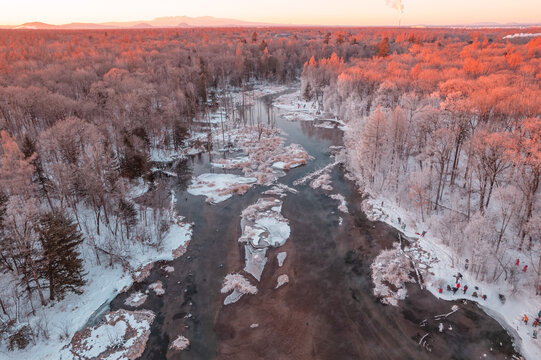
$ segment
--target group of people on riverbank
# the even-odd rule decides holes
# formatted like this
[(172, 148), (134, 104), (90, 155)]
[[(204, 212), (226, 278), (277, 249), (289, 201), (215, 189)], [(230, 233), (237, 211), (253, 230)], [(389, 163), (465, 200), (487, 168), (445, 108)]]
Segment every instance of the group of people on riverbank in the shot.
[[(537, 339), (537, 332), (536, 328), (541, 325), (541, 311), (540, 309), (537, 315), (537, 316), (532, 323), (532, 327), (535, 329), (532, 332), (532, 337), (535, 339)], [(527, 325), (528, 325), (529, 318), (528, 317), (526, 314), (524, 314), (522, 320), (526, 326)]]
[[(452, 291), (454, 296), (455, 293), (461, 289), (461, 286), (460, 282), (464, 276), (460, 273), (458, 273), (452, 277), (456, 278), (455, 279), (455, 284), (456, 285), (452, 286), (448, 284), (446, 289), (450, 292)], [(474, 286), (475, 290), (472, 294), (471, 296), (475, 298), (482, 298), (483, 300), (487, 300), (487, 295), (480, 292), (478, 286)], [(462, 289), (464, 295), (468, 290), (469, 289), (467, 285), (463, 285)], [(444, 291), (441, 287), (437, 290), (440, 294)]]

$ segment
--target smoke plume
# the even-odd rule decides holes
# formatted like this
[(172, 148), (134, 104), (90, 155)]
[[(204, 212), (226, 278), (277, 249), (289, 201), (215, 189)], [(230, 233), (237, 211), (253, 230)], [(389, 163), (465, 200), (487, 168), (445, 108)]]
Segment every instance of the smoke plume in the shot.
[(397, 10), (402, 14), (404, 9), (404, 5), (402, 0), (386, 0), (386, 4), (393, 8)]

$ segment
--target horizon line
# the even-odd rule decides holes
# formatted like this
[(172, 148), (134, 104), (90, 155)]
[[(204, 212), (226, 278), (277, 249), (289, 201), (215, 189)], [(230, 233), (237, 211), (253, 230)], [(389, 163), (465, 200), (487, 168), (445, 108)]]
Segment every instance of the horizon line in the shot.
[[(232, 27), (341, 27), (345, 28), (368, 27), (391, 27), (395, 28), (428, 27), (497, 27), (518, 27), (522, 26), (531, 27), (537, 27), (541, 26), (541, 22), (521, 22), (511, 21), (503, 23), (494, 21), (483, 21), (466, 23), (444, 24), (413, 24), (409, 25), (383, 24), (378, 25), (344, 24), (327, 24), (315, 23), (297, 24), (285, 23), (263, 22), (248, 20), (243, 20), (232, 18), (224, 18), (207, 15), (198, 16), (177, 15), (173, 16), (159, 16), (152, 19), (140, 20), (130, 20), (97, 22), (75, 21), (67, 23), (51, 23), (39, 20), (29, 21), (17, 24), (0, 24), (2, 28), (16, 29), (27, 24), (32, 24), (36, 23), (45, 25), (62, 27), (71, 25), (108, 26), (112, 29), (132, 29), (138, 25), (148, 25), (148, 28), (162, 29), (171, 28), (183, 28), (180, 24), (159, 26), (148, 24), (158, 19), (175, 18), (181, 18), (196, 19), (207, 18), (225, 21), (229, 20), (245, 24), (204, 25), (192, 25), (186, 24), (186, 28), (209, 28)], [(66, 30), (75, 30), (77, 29), (64, 29)], [(46, 30), (44, 29), (35, 29), (38, 30)], [(101, 30), (99, 29), (90, 29), (93, 30)]]

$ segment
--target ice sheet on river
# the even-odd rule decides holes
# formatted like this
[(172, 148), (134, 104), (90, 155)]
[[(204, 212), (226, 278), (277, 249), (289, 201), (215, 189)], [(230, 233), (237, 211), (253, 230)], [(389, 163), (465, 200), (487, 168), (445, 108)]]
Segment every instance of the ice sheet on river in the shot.
[(204, 173), (193, 179), (187, 191), (193, 195), (202, 195), (207, 197), (206, 202), (217, 203), (229, 199), (233, 193), (244, 194), (253, 184), (257, 182), (256, 178), (247, 177), (231, 174), (220, 174)]
[(241, 225), (242, 231), (242, 235), (239, 239), (240, 242), (247, 242), (254, 247), (262, 248), (271, 246), (278, 247), (284, 245), (290, 234), (290, 228), (287, 220), (281, 214), (282, 201), (271, 197), (261, 198), (254, 204), (246, 208), (242, 213)]
[(243, 235), (239, 238), (239, 242), (245, 242), (245, 266), (244, 271), (251, 274), (256, 279), (260, 281), (263, 270), (267, 262), (266, 252), (269, 247), (278, 247), (284, 245), (290, 234), (290, 228), (287, 220), (281, 214), (282, 201), (274, 198), (261, 198), (254, 204), (246, 208), (242, 213), (241, 226)]

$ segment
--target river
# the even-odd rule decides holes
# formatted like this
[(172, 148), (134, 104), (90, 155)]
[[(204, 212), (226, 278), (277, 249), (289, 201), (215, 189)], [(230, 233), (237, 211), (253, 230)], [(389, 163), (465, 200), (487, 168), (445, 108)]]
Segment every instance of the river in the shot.
[[(316, 128), (313, 122), (287, 120), (280, 116), (281, 111), (271, 106), (275, 95), (268, 95), (257, 100), (254, 114), (267, 123), (270, 114), (276, 126), (286, 133), (287, 142), (301, 144), (314, 159), (304, 166), (290, 170), (279, 182), (298, 189), (298, 193), (287, 195), (283, 200), (282, 215), (289, 220), (291, 235), (285, 245), (277, 249), (271, 248), (268, 253), (269, 260), (258, 285), (259, 291), (256, 295), (246, 295), (237, 303), (223, 306), (225, 295), (220, 293), (222, 282), (226, 274), (238, 271), (244, 267), (244, 247), (237, 241), (241, 234), (240, 215), (243, 209), (256, 202), (269, 187), (255, 185), (245, 194), (214, 205), (207, 204), (203, 196), (192, 196), (186, 192), (187, 181), (193, 175), (224, 170), (211, 167), (207, 153), (194, 156), (176, 170), (180, 176), (168, 179), (168, 186), (176, 192), (178, 213), (194, 224), (192, 239), (185, 255), (173, 261), (158, 264), (145, 281), (133, 285), (132, 290), (145, 291), (150, 283), (161, 280), (166, 291), (163, 296), (156, 296), (152, 291), (142, 308), (153, 310), (157, 315), (142, 359), (475, 359), (506, 359), (515, 354), (510, 337), (502, 327), (474, 304), (439, 300), (416, 284), (408, 284), (408, 297), (396, 307), (384, 305), (374, 297), (369, 265), (382, 249), (390, 248), (397, 239), (397, 231), (384, 223), (368, 221), (360, 208), (361, 196), (351, 181), (345, 178), (343, 167), (335, 166), (331, 172), (333, 192), (343, 194), (348, 201), (349, 215), (337, 212), (337, 201), (305, 185), (293, 186), (293, 181), (334, 161), (330, 156), (329, 145), (342, 145), (342, 132), (338, 129)], [(183, 351), (168, 351), (168, 345), (179, 333), (190, 339), (190, 347)], [(455, 302), (461, 309), (444, 321), (445, 329), (440, 333), (435, 315), (449, 312)], [(126, 308), (124, 301), (130, 291), (117, 296), (111, 303), (111, 310)], [(278, 274), (288, 274), (290, 282), (278, 289), (274, 288)], [(288, 254), (283, 267), (279, 268), (274, 255), (283, 250)], [(419, 345), (419, 341), (426, 333), (431, 352)], [(165, 264), (173, 266), (175, 271), (169, 274), (159, 268)], [(428, 324), (421, 328), (420, 323), (426, 319)], [(249, 326), (254, 323), (258, 323), (257, 329)]]

